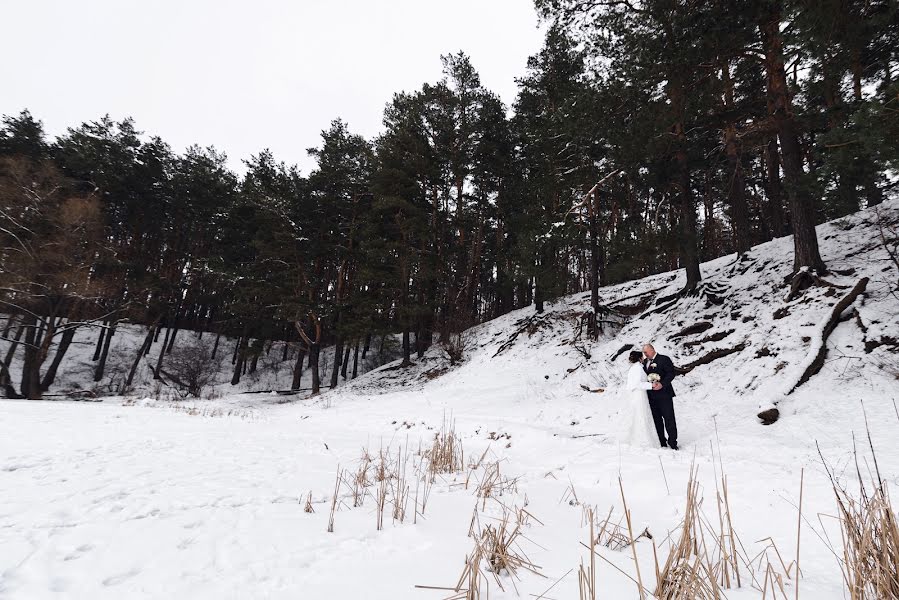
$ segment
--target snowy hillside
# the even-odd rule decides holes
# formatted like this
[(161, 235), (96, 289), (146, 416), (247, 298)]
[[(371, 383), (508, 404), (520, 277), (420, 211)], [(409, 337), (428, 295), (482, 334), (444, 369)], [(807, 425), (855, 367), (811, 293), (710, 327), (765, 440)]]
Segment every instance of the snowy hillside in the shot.
[[(881, 474), (893, 485), (899, 478), (899, 446), (894, 444), (899, 390), (899, 299), (895, 295), (898, 273), (881, 245), (875, 213), (868, 211), (818, 228), (824, 259), (831, 271), (825, 280), (790, 299), (792, 239), (784, 238), (756, 247), (740, 262), (732, 256), (705, 263), (700, 295), (666, 302), (682, 285), (681, 274), (664, 274), (601, 289), (601, 302), (630, 317), (621, 328), (610, 326), (596, 343), (577, 335), (580, 316), (589, 306), (589, 293), (559, 299), (542, 315), (523, 309), (466, 331), (464, 361), (452, 368), (436, 347), (408, 370), (389, 363), (318, 397), (279, 402), (266, 395), (235, 395), (181, 402), (114, 397), (99, 403), (0, 401), (0, 599), (56, 598), (305, 598), (440, 599), (480, 586), (492, 598), (579, 598), (579, 570), (590, 566), (591, 521), (594, 528), (596, 598), (639, 598), (640, 581), (649, 594), (682, 532), (690, 474), (695, 468), (709, 563), (719, 564), (723, 596), (734, 598), (794, 597), (798, 557), (800, 597), (826, 600), (846, 597), (838, 558), (842, 552), (834, 494), (816, 445), (840, 479), (851, 486), (857, 474), (851, 448), (858, 441), (862, 473), (872, 463), (865, 439), (865, 413)], [(674, 381), (681, 450), (639, 449), (618, 443), (622, 381), (627, 365), (624, 349), (649, 341), (681, 367), (705, 361)], [(834, 308), (866, 277), (865, 291), (840, 313), (821, 370), (797, 387), (815, 358)], [(881, 206), (884, 221), (899, 223), (899, 202)], [(776, 405), (781, 418), (763, 426), (757, 414)], [(489, 551), (497, 535), (511, 542), (502, 554)], [(474, 584), (464, 568), (480, 559)]]

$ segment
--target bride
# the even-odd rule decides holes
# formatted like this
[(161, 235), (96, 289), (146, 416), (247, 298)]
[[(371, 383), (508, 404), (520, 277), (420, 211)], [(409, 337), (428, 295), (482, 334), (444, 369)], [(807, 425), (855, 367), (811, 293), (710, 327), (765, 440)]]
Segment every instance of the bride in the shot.
[(648, 381), (641, 362), (642, 353), (638, 351), (630, 351), (628, 358), (631, 366), (626, 376), (624, 418), (621, 425), (623, 433), (621, 441), (633, 446), (649, 448), (658, 448), (659, 444), (648, 401), (647, 390), (652, 389), (652, 384)]

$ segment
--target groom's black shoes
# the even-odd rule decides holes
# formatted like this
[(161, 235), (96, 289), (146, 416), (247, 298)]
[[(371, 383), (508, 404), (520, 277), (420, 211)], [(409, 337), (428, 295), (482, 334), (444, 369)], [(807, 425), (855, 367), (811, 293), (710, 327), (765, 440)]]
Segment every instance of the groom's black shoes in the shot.
[(669, 446), (671, 449), (676, 451), (680, 449), (676, 443), (673, 444), (669, 444)]
[(663, 441), (661, 443), (661, 448), (665, 448), (668, 447), (668, 446), (667, 442)]

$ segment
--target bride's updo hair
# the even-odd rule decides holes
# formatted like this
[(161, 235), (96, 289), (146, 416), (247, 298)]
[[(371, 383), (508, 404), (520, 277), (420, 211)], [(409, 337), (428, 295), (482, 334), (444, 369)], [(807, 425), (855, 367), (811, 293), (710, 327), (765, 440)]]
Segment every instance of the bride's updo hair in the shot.
[(642, 353), (639, 351), (631, 351), (628, 356), (628, 359), (630, 363), (636, 363), (641, 361), (642, 359)]

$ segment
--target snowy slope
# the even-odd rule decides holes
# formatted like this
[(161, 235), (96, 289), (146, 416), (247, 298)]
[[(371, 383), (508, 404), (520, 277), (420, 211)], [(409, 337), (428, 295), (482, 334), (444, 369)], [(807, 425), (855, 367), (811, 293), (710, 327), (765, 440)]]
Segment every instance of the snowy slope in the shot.
[[(577, 567), (588, 558), (585, 506), (622, 523), (621, 480), (635, 535), (647, 528), (654, 538), (637, 541), (634, 551), (600, 547), (597, 562), (598, 598), (637, 598), (637, 565), (646, 588), (654, 589), (653, 542), (663, 564), (683, 516), (688, 474), (695, 463), (708, 522), (718, 523), (716, 485), (726, 473), (733, 526), (753, 568), (742, 568), (743, 587), (724, 591), (728, 598), (762, 598), (751, 582), (762, 579), (769, 559), (783, 578), (787, 595), (794, 595), (800, 472), (804, 472), (800, 597), (843, 599), (839, 564), (827, 539), (839, 546), (839, 531), (831, 518), (836, 504), (815, 443), (841, 478), (850, 483), (856, 474), (850, 450), (865, 435), (864, 405), (880, 470), (893, 483), (899, 475), (899, 449), (894, 442), (899, 365), (893, 360), (899, 335), (899, 300), (888, 290), (898, 277), (879, 244), (872, 211), (818, 228), (830, 282), (841, 288), (817, 287), (787, 302), (792, 239), (786, 238), (756, 247), (742, 263), (728, 256), (703, 265), (704, 293), (630, 322), (592, 344), (576, 338), (578, 316), (590, 305), (587, 293), (561, 299), (538, 318), (527, 308), (467, 331), (465, 361), (452, 369), (436, 348), (409, 370), (387, 365), (319, 397), (281, 404), (266, 396), (234, 396), (179, 404), (110, 400), (100, 403), (0, 401), (0, 598), (447, 598), (452, 592), (414, 586), (454, 587), (473, 548), (470, 530), (497, 524), (504, 508), (525, 507), (529, 514), (516, 547), (539, 570), (489, 580), (490, 598), (578, 597)], [(618, 443), (619, 387), (627, 365), (621, 347), (648, 341), (683, 366), (716, 349), (743, 348), (676, 379), (681, 451), (633, 448)], [(389, 478), (383, 530), (377, 530), (379, 483), (368, 485), (363, 505), (354, 509), (350, 476), (339, 488), (333, 532), (327, 531), (337, 469), (357, 470), (363, 451), (406, 465), (408, 513), (402, 523), (391, 514), (402, 477)], [(466, 453), (460, 472), (437, 474), (422, 515), (422, 478), (414, 474), (435, 434), (450, 419)], [(828, 360), (820, 373), (788, 396), (811, 357), (831, 308), (862, 277), (870, 277), (866, 296), (855, 305), (865, 333), (854, 317), (839, 325), (828, 342)], [(681, 275), (665, 274), (602, 289), (602, 302), (638, 312), (637, 302), (649, 300), (641, 315), (665, 306), (651, 303), (680, 289)], [(477, 487), (498, 467), (504, 479), (489, 498), (477, 498)], [(765, 428), (755, 414), (777, 402), (781, 420)], [(899, 221), (899, 202), (881, 207), (886, 219)], [(696, 323), (710, 323), (703, 332), (679, 337), (675, 334)], [(785, 564), (776, 557), (765, 538), (772, 538)], [(607, 389), (604, 393), (587, 393), (582, 387)]]

